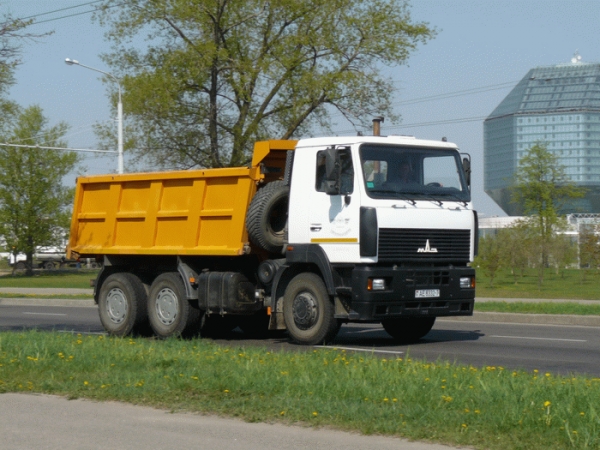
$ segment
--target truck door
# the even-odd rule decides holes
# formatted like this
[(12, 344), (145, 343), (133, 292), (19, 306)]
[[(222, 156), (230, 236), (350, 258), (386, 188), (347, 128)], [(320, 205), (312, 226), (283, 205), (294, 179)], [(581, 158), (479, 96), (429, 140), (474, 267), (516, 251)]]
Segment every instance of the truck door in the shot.
[[(314, 161), (315, 181), (310, 200), (310, 206), (308, 210), (309, 242), (315, 244), (319, 244), (325, 251), (331, 262), (354, 262), (359, 260), (359, 220), (360, 202), (359, 191), (356, 186), (355, 173), (350, 147), (345, 147), (332, 152), (331, 149), (317, 151)], [(331, 164), (331, 157), (335, 153), (337, 167), (333, 169), (337, 172), (332, 182), (331, 174), (327, 174), (327, 165), (328, 151)]]

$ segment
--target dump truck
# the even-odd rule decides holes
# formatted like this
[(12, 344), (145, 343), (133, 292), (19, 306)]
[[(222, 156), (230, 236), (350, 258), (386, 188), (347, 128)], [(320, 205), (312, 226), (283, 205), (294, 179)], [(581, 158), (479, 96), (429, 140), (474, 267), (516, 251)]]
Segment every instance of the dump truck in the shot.
[(461, 154), (454, 143), (403, 136), (372, 135), (255, 142), (251, 163), (246, 167), (117, 174), (78, 177), (67, 254), (69, 259), (94, 258), (103, 266), (94, 283), (94, 296), (103, 326), (109, 334), (121, 336), (146, 330), (161, 338), (227, 332), (237, 327), (249, 335), (267, 334), (269, 330), (285, 330), (295, 343), (314, 345), (332, 341), (344, 323), (380, 323), (393, 338), (405, 342), (417, 341), (429, 332), (438, 316), (472, 316), (475, 294), (475, 270), (469, 266), (477, 250), (477, 213), (472, 208), (470, 192), (470, 158)]

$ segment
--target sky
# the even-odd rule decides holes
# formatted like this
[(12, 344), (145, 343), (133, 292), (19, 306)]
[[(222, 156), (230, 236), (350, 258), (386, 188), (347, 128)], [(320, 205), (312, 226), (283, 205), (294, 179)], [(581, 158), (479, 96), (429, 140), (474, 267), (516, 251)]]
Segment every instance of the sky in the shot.
[[(471, 156), (473, 165), (472, 194), (474, 207), (483, 218), (505, 214), (483, 190), (483, 121), (531, 68), (568, 63), (577, 50), (585, 62), (600, 62), (600, 0), (411, 0), (411, 11), (413, 21), (426, 22), (438, 31), (436, 37), (413, 52), (405, 65), (395, 68), (381, 68), (394, 81), (395, 91), (391, 92), (396, 112), (402, 119), (397, 123), (384, 121), (381, 134), (410, 134), (418, 138), (438, 140), (445, 137)], [(0, 13), (22, 18), (35, 16), (36, 23), (27, 30), (40, 35), (53, 30), (52, 35), (25, 43), (22, 54), (22, 63), (16, 71), (16, 85), (10, 90), (10, 98), (25, 107), (35, 104), (41, 106), (51, 125), (64, 121), (71, 127), (66, 137), (69, 147), (94, 149), (98, 143), (91, 127), (96, 123), (116, 121), (109, 104), (108, 83), (103, 82), (101, 74), (79, 67), (65, 65), (65, 58), (75, 59), (86, 65), (102, 70), (109, 70), (99, 56), (111, 49), (104, 37), (105, 29), (92, 19), (90, 0), (0, 0)], [(116, 172), (117, 156), (88, 154), (84, 163), (88, 174)], [(354, 134), (351, 126), (336, 119), (333, 129), (336, 134)], [(125, 155), (125, 171), (136, 169)], [(320, 136), (319, 129), (313, 135)]]

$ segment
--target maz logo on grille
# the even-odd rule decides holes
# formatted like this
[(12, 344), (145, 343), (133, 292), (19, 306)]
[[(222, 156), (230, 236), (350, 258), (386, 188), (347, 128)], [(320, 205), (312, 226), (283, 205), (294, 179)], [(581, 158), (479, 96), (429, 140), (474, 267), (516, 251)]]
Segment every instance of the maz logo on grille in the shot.
[(431, 248), (430, 246), (429, 239), (427, 239), (426, 243), (424, 248), (418, 248), (417, 252), (420, 253), (436, 253), (438, 252), (437, 248)]
[(448, 229), (403, 229), (381, 228), (379, 232), (378, 247), (378, 258), (380, 262), (426, 261), (456, 263), (468, 262), (470, 257), (471, 231), (460, 229), (456, 230)]

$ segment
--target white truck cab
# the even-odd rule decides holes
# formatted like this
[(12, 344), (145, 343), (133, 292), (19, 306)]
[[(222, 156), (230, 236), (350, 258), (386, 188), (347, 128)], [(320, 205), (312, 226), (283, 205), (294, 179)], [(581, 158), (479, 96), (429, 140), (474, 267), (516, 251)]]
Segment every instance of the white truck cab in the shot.
[[(297, 289), (288, 293), (293, 277), (311, 272), (321, 278), (329, 296), (334, 299), (333, 319), (321, 327), (326, 336), (335, 335), (341, 322), (381, 322), (392, 336), (408, 340), (418, 339), (430, 330), (437, 316), (472, 315), (475, 292), (475, 272), (469, 265), (477, 251), (477, 215), (472, 207), (469, 186), (469, 159), (463, 161), (456, 145), (448, 142), (423, 140), (402, 136), (357, 136), (320, 138), (300, 140), (285, 170), (290, 189), (285, 262), (280, 266), (274, 287), (272, 328), (276, 328), (277, 312), (283, 314), (287, 328), (296, 341), (309, 343), (312, 338), (308, 330), (318, 333), (323, 308), (314, 289)], [(285, 291), (276, 289), (279, 281), (286, 287)], [(280, 294), (285, 299), (279, 306)]]

